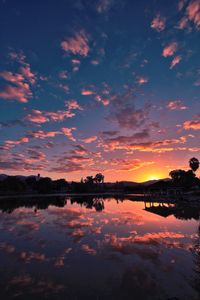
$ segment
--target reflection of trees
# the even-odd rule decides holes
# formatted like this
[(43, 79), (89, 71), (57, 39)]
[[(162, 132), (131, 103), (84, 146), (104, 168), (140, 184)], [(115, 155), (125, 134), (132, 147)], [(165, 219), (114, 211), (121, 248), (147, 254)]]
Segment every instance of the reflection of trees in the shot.
[(66, 201), (65, 197), (57, 196), (53, 196), (55, 197), (36, 197), (14, 198), (1, 199), (0, 204), (0, 209), (2, 212), (11, 213), (16, 209), (21, 207), (30, 208), (35, 208), (35, 210), (40, 209), (46, 209), (50, 206), (48, 205), (53, 205), (59, 207), (64, 207), (66, 203)]
[(103, 198), (99, 198), (92, 196), (88, 196), (86, 197), (81, 197), (71, 198), (71, 204), (76, 203), (80, 204), (82, 207), (82, 205), (85, 206), (85, 207), (90, 209), (95, 208), (96, 211), (102, 211), (104, 208), (104, 200)]
[[(51, 205), (59, 207), (63, 207), (67, 204), (67, 200), (65, 196), (56, 196), (42, 197), (44, 196), (36, 197), (28, 197), (20, 198), (20, 196), (17, 198), (12, 198), (1, 199), (0, 204), (0, 209), (2, 212), (11, 213), (16, 209), (22, 207), (30, 208), (34, 208), (36, 212), (38, 208), (39, 209), (46, 209)], [(101, 211), (105, 209), (104, 202), (105, 199), (109, 201), (108, 197), (106, 196), (98, 197), (94, 196), (89, 196), (71, 197), (70, 200), (71, 204), (72, 204), (76, 203), (89, 209), (93, 208), (97, 211)], [(115, 199), (117, 203), (122, 202), (123, 202), (123, 198), (114, 198)], [(113, 197), (109, 198), (113, 201)]]
[(176, 205), (176, 209), (174, 213), (174, 215), (177, 219), (181, 219), (185, 220), (192, 219), (199, 220), (200, 216), (200, 207), (193, 206), (189, 205), (185, 205), (178, 203)]

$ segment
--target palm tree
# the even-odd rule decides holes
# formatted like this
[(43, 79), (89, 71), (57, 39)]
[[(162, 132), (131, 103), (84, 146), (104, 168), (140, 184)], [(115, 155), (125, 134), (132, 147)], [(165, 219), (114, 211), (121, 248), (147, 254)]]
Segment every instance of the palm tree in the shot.
[(199, 160), (196, 158), (194, 157), (190, 159), (189, 162), (190, 167), (194, 173), (199, 167)]

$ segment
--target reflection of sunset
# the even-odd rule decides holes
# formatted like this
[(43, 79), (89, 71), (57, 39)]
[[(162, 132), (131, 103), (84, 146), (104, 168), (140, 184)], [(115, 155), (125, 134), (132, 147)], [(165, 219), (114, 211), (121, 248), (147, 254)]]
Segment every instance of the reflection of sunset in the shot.
[[(153, 295), (157, 295), (161, 291), (167, 293), (174, 290), (181, 300), (183, 291), (182, 284), (184, 280), (184, 294), (186, 290), (191, 295), (195, 295), (195, 290), (189, 289), (189, 283), (193, 274), (193, 263), (191, 257), (191, 251), (196, 243), (198, 222), (193, 219), (186, 221), (178, 218), (180, 213), (180, 218), (185, 217), (181, 210), (177, 210), (177, 218), (173, 214), (166, 218), (159, 216), (159, 207), (164, 207), (158, 203), (153, 203), (158, 210), (149, 211), (144, 210), (145, 206), (144, 202), (137, 202), (126, 199), (100, 198), (89, 196), (66, 198), (52, 198), (49, 202), (50, 206), (45, 210), (42, 204), (44, 200), (41, 196), (37, 210), (29, 203), (27, 208), (18, 207), (20, 200), (16, 199), (16, 209), (13, 202), (9, 204), (16, 210), (9, 209), (5, 210), (5, 203), (2, 207), (4, 213), (0, 212), (0, 230), (3, 230), (2, 239), (0, 243), (0, 252), (4, 259), (0, 255), (1, 270), (7, 269), (7, 287), (6, 292), (22, 294), (25, 296), (34, 294), (39, 299), (44, 292), (49, 299), (54, 293), (58, 294), (60, 299), (68, 299), (68, 291), (76, 297), (80, 290), (87, 300), (88, 284), (93, 287), (94, 295), (90, 288), (90, 295), (93, 299), (98, 295), (105, 291), (110, 296), (107, 282), (115, 282), (117, 272), (119, 280), (124, 281), (124, 273), (132, 274), (130, 270), (135, 270), (131, 276), (131, 286), (136, 286), (138, 291), (143, 294), (139, 299), (147, 299), (144, 295), (150, 292), (145, 281), (145, 286), (138, 283), (138, 279), (142, 276), (143, 281), (149, 279), (145, 279), (145, 273), (157, 283), (157, 289)], [(90, 278), (82, 276), (87, 268), (90, 272)], [(115, 294), (112, 299), (133, 299), (133, 297), (123, 297), (117, 298)], [(100, 211), (97, 205), (98, 201), (103, 204)], [(120, 292), (126, 292), (126, 288), (121, 285)], [(2, 282), (5, 277), (4, 273), (0, 271)], [(176, 287), (174, 287), (173, 276), (176, 276)], [(198, 212), (195, 208), (194, 218), (198, 217)], [(187, 269), (187, 273), (182, 274), (183, 268)], [(135, 295), (135, 289), (128, 294)], [(167, 280), (167, 287), (162, 283)], [(117, 287), (113, 286), (113, 294)], [(35, 270), (39, 270), (36, 277)], [(101, 282), (100, 289), (97, 283)], [(163, 281), (159, 281), (162, 275)]]

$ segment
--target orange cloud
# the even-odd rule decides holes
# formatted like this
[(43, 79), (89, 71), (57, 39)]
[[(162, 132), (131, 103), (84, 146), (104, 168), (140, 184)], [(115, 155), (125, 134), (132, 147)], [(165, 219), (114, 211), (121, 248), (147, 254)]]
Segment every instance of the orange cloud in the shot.
[(191, 129), (196, 130), (200, 130), (200, 120), (198, 119), (196, 120), (191, 120), (185, 121), (183, 125), (184, 129), (188, 130)]
[(162, 55), (165, 57), (168, 57), (173, 55), (176, 51), (178, 46), (177, 42), (173, 42), (169, 44), (163, 49)]

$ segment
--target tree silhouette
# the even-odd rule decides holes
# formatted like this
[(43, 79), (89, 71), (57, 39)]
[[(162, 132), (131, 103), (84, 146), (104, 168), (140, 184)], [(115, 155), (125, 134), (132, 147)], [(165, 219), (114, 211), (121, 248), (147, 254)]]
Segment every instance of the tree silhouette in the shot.
[(194, 157), (190, 159), (189, 162), (190, 167), (194, 173), (199, 167), (199, 160), (196, 158)]
[(94, 182), (94, 177), (92, 176), (87, 176), (85, 180), (85, 183), (88, 184), (93, 184)]
[(104, 175), (101, 173), (97, 173), (94, 179), (95, 182), (98, 183), (103, 183), (104, 181)]

